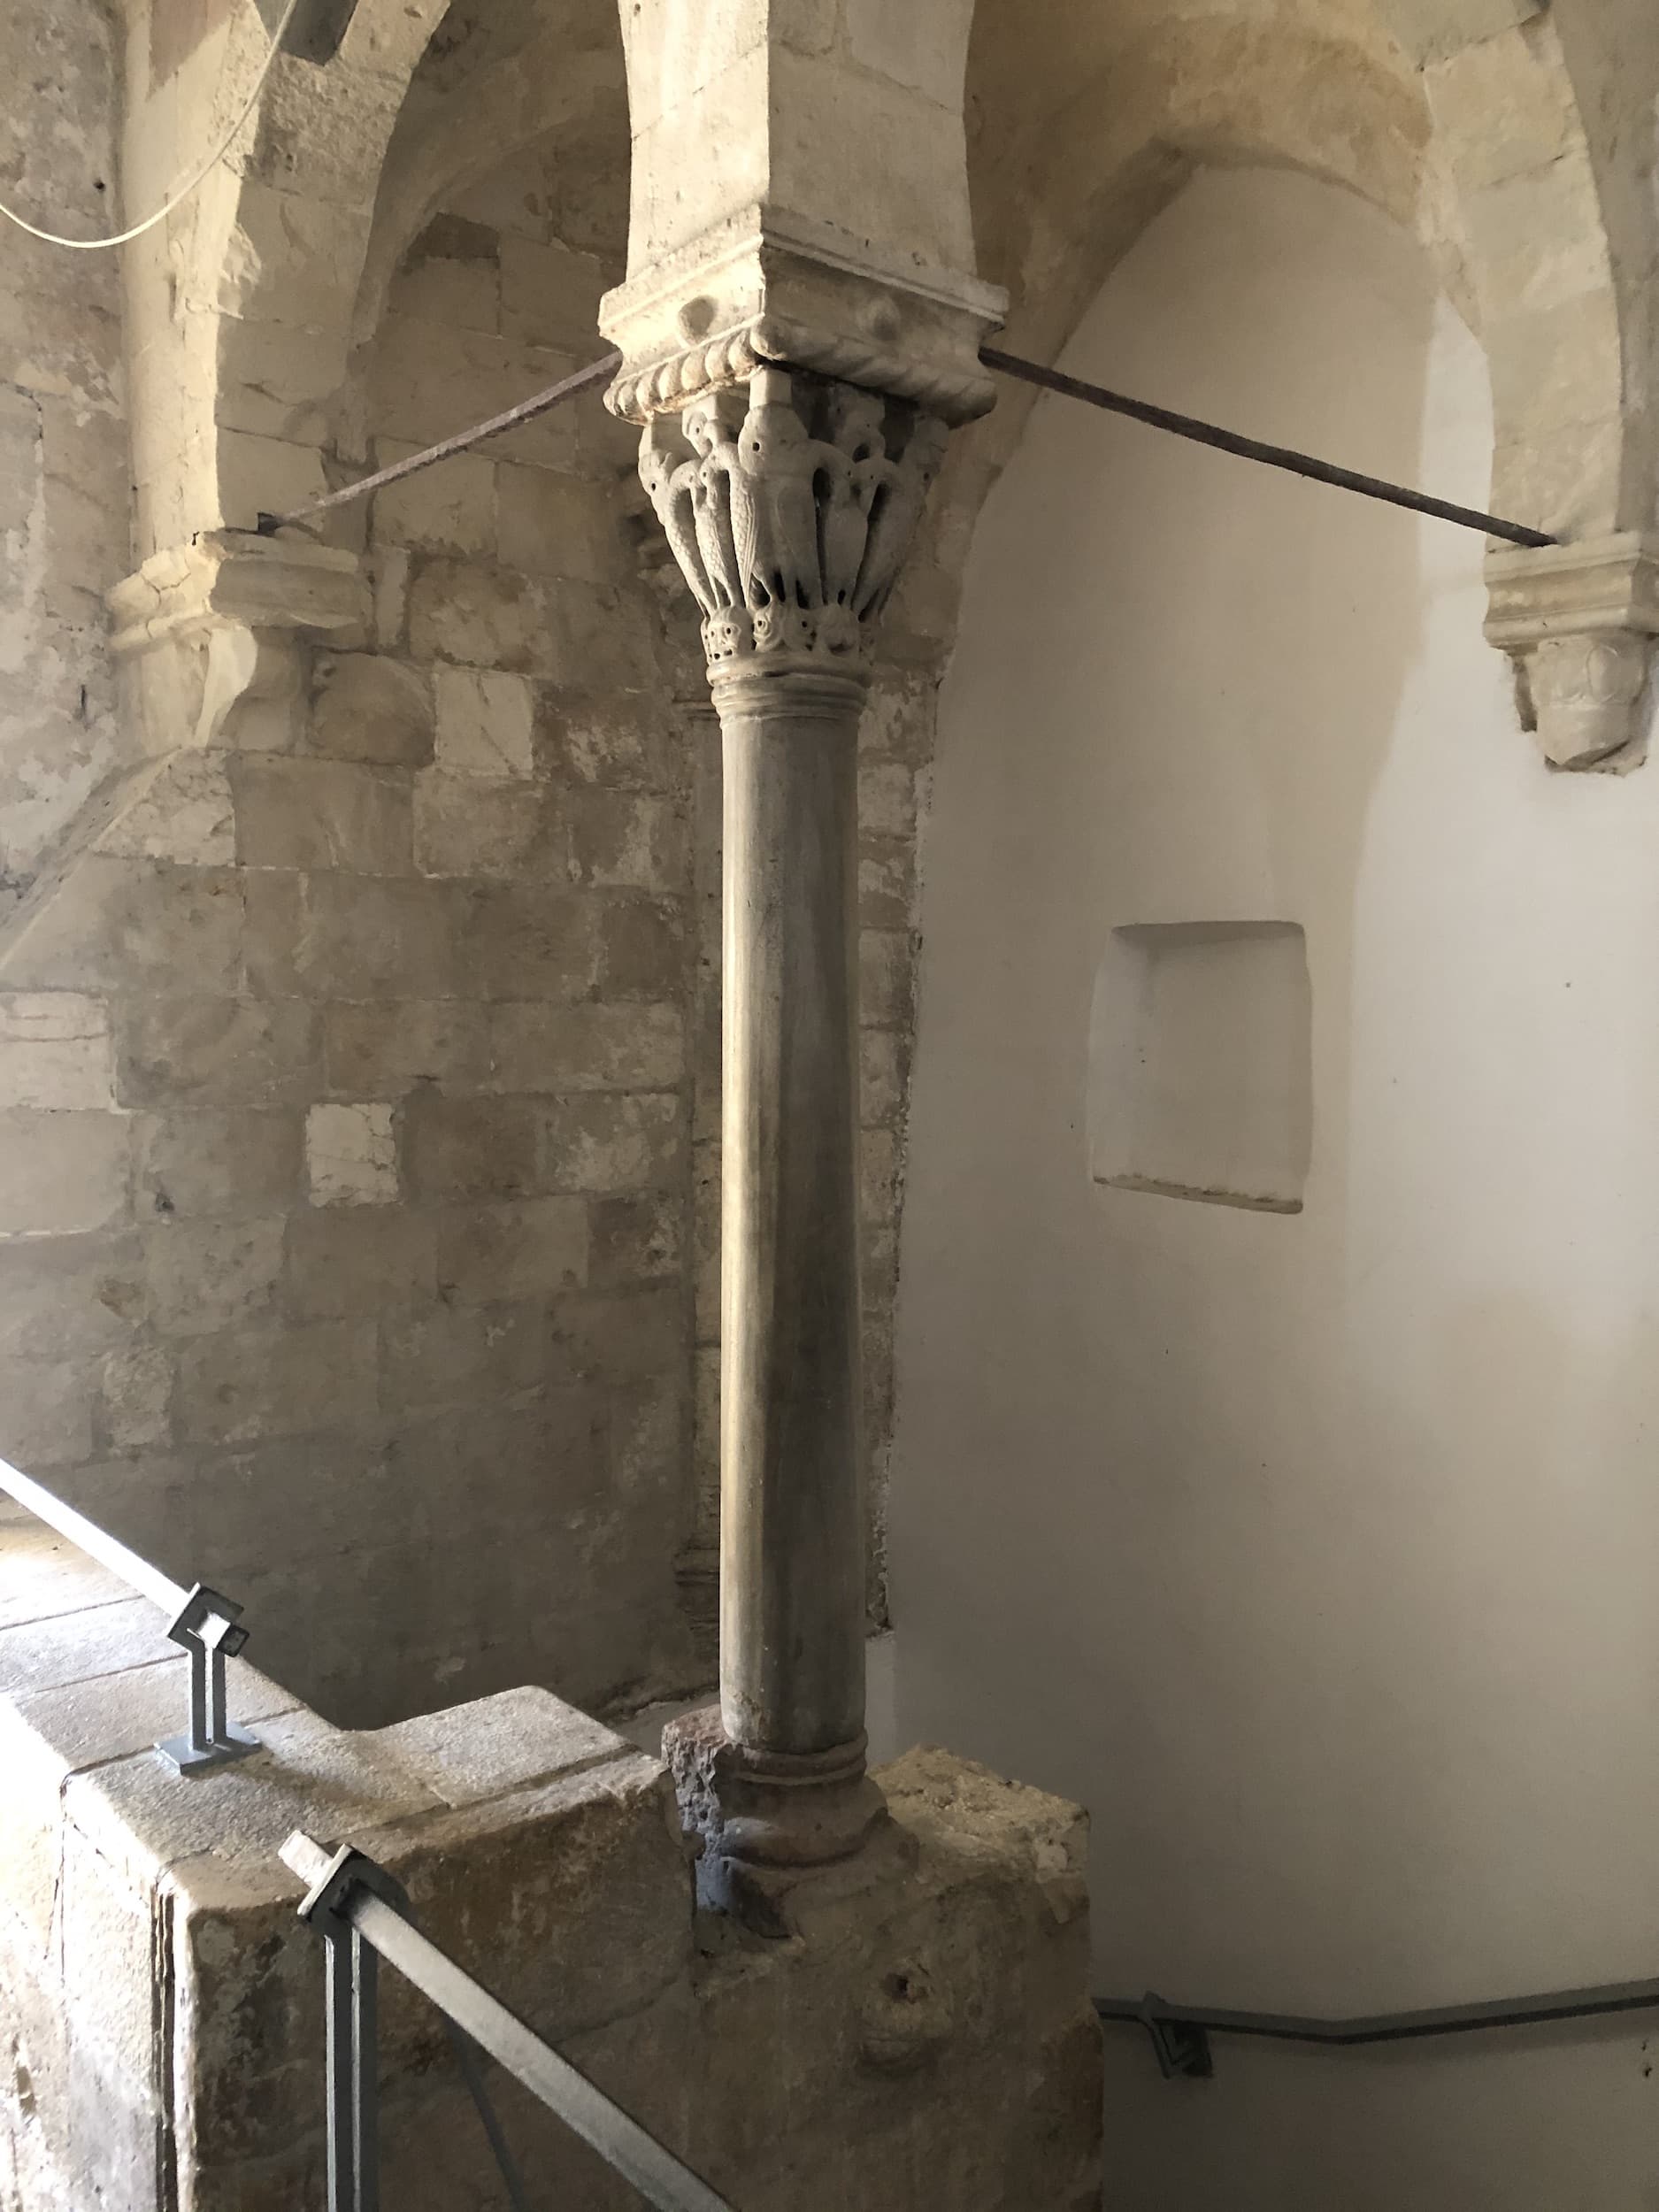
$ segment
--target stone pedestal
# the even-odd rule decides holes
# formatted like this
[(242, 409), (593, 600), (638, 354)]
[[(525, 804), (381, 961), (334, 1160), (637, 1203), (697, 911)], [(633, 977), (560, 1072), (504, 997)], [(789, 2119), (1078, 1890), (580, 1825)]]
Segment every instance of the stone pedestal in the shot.
[[(244, 1664), (231, 1663), (233, 1711), (257, 1725), (262, 1752), (190, 1783), (169, 1777), (148, 1746), (182, 1709), (184, 1662), (150, 1609), (24, 1521), (0, 1525), (0, 2002), (8, 2034), (0, 2091), (0, 2198), (50, 2212), (300, 2212), (324, 2203), (323, 1954), (277, 1850), (292, 1828), (358, 1846), (404, 1883), (423, 1930), (744, 2212), (1082, 2212), (1099, 2204), (1102, 2049), (1088, 1993), (1083, 1817), (1075, 1808), (936, 1752), (913, 1753), (882, 1774), (891, 1817), (870, 1849), (800, 1884), (787, 1900), (791, 1942), (767, 1942), (696, 1909), (663, 1767), (543, 1691), (523, 1689), (367, 1734), (337, 1731)], [(503, 2202), (492, 2158), (434, 2010), (388, 1970), (381, 1975), (382, 2202), (407, 2212)], [(491, 2087), (516, 2159), (546, 2203), (634, 2212), (638, 2198), (544, 2109), (497, 2072)]]

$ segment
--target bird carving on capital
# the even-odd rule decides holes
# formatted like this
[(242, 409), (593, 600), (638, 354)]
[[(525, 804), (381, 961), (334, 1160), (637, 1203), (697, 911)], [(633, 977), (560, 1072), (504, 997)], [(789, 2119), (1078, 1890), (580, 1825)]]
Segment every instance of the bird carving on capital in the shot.
[(827, 478), (830, 498), (849, 468), (848, 458), (834, 447), (812, 437), (791, 402), (788, 372), (769, 369), (757, 373), (751, 384), (751, 404), (737, 444), (741, 475), (733, 480), (732, 533), (753, 608), (770, 605), (812, 609), (823, 606), (825, 595), (819, 550), (819, 479)]
[(687, 459), (660, 418), (654, 418), (647, 426), (640, 445), (639, 476), (676, 561), (705, 614), (713, 613), (719, 603), (701, 547), (695, 516), (695, 455)]
[(938, 417), (917, 415), (901, 457), (884, 465), (883, 478), (872, 507), (868, 537), (853, 598), (854, 611), (861, 620), (879, 614), (890, 595), (921, 513), (928, 491), (943, 461), (949, 428)]
[(745, 573), (734, 533), (733, 480), (741, 473), (737, 457), (734, 415), (740, 403), (730, 392), (718, 392), (693, 403), (684, 417), (684, 431), (696, 457), (691, 465), (696, 540), (715, 594), (710, 611), (745, 606)]

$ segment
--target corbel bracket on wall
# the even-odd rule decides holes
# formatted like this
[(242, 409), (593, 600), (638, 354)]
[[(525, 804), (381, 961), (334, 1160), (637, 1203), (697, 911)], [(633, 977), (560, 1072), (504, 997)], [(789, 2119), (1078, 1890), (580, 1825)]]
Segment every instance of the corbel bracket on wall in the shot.
[(1490, 642), (1514, 657), (1540, 746), (1552, 765), (1571, 771), (1613, 765), (1639, 736), (1653, 639), (1659, 634), (1659, 538), (1632, 531), (1580, 543), (1490, 553), (1485, 567), (1491, 601), (1485, 632)]
[(107, 595), (114, 622), (112, 651), (132, 690), (128, 710), (147, 754), (160, 755), (182, 746), (237, 745), (263, 750), (290, 749), (298, 728), (306, 652), (319, 643), (348, 649), (366, 643), (370, 614), (369, 589), (356, 553), (292, 534), (280, 539), (228, 530), (204, 534), (187, 545), (156, 554)]

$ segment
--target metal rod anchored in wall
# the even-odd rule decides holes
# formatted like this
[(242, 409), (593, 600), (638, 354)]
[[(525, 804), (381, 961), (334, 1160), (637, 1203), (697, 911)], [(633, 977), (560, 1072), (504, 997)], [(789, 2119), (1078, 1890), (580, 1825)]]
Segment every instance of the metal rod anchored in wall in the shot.
[(1659, 1979), (1589, 1987), (1528, 1997), (1367, 2017), (1324, 2019), (1171, 2004), (1153, 1993), (1141, 2000), (1095, 1999), (1095, 2011), (1103, 2021), (1136, 2024), (1148, 2032), (1164, 2078), (1209, 2078), (1214, 2070), (1209, 2039), (1212, 2033), (1332, 2047), (1349, 2048), (1609, 2016), (1659, 2008)]
[[(1231, 455), (1528, 548), (1546, 548), (1561, 541), (1548, 534), (1353, 471), (1125, 396), (987, 347), (979, 357), (994, 371)], [(257, 531), (267, 535), (344, 506), (502, 434), (521, 427), (595, 386), (609, 381), (621, 366), (621, 354), (613, 351), (523, 403), (385, 468), (284, 514), (259, 513)]]
[(525, 426), (582, 392), (612, 379), (621, 365), (622, 356), (614, 350), (551, 387), (465, 431), (294, 510), (280, 515), (261, 511), (256, 526), (259, 534), (271, 535), (281, 527), (303, 522), (365, 496), (451, 457), (464, 453), (486, 440)]
[(1389, 504), (1452, 523), (1526, 548), (1546, 548), (1561, 542), (1557, 538), (1531, 527), (1438, 499), (1403, 487), (1342, 468), (1294, 450), (1240, 435), (1209, 423), (1126, 396), (1061, 372), (986, 347), (979, 356), (987, 368), (1218, 450)]

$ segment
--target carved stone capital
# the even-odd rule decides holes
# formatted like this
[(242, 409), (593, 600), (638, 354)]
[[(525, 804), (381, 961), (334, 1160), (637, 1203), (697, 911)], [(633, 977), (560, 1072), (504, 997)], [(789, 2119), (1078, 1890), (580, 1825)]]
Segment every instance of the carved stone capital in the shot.
[(1586, 770), (1613, 759), (1639, 735), (1639, 705), (1646, 687), (1653, 640), (1659, 633), (1659, 540), (1634, 532), (1583, 543), (1490, 554), (1485, 568), (1491, 598), (1485, 634), (1494, 645), (1511, 655), (1522, 673), (1540, 747), (1552, 765)]
[(663, 413), (648, 419), (641, 442), (640, 476), (703, 616), (702, 634), (715, 693), (740, 676), (811, 672), (866, 683), (875, 632), (945, 449), (947, 428), (941, 418), (864, 388), (767, 367), (751, 376), (747, 393), (721, 388), (695, 400), (679, 421)]
[(787, 365), (910, 401), (950, 425), (988, 412), (995, 398), (992, 380), (979, 361), (979, 344), (1006, 312), (1006, 294), (959, 272), (883, 265), (864, 245), (855, 254), (833, 229), (796, 215), (754, 205), (668, 255), (605, 297), (600, 326), (624, 353), (624, 366), (606, 398), (613, 411), (636, 423), (683, 410), (702, 393), (744, 384), (763, 366)]

